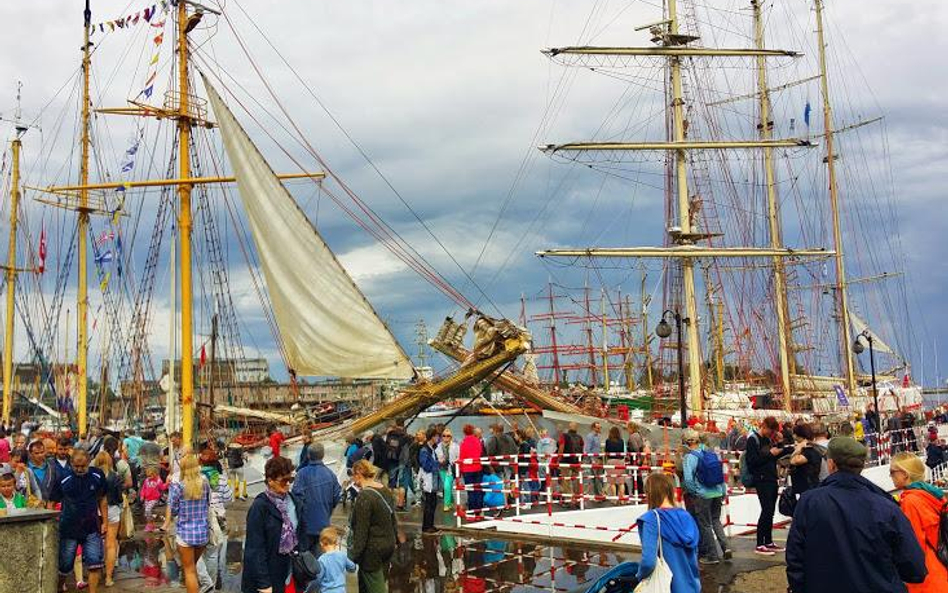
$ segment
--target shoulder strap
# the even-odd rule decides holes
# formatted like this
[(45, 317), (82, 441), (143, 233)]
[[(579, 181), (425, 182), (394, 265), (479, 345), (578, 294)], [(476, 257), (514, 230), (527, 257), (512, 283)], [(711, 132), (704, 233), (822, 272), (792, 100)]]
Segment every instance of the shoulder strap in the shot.
[(660, 514), (656, 508), (654, 512), (656, 518), (657, 530), (658, 534), (657, 549), (657, 558), (663, 558), (662, 541), (660, 522)]
[(373, 488), (366, 488), (365, 490), (371, 491), (375, 493), (383, 503), (389, 512), (395, 518), (395, 513), (391, 506), (382, 494), (382, 493), (377, 490)]

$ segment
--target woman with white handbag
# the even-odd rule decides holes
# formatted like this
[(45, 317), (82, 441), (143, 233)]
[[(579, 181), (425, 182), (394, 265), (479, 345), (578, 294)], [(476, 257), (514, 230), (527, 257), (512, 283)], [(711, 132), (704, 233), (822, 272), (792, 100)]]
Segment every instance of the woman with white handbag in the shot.
[(649, 510), (636, 521), (642, 547), (642, 558), (636, 578), (640, 581), (635, 589), (635, 593), (701, 593), (698, 563), (699, 534), (697, 524), (687, 511), (676, 506), (674, 481), (670, 475), (663, 473), (651, 473), (646, 480), (645, 488)]

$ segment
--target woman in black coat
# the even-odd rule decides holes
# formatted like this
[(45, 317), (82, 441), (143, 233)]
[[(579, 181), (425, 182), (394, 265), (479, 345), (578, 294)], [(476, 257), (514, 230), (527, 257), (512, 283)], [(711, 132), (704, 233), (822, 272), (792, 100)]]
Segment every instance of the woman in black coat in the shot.
[(266, 490), (255, 498), (248, 512), (245, 538), (241, 587), (242, 593), (283, 593), (289, 580), (292, 569), (291, 551), (297, 547), (299, 524), (295, 500), (289, 492), (292, 479), (293, 463), (284, 457), (274, 457), (267, 461), (265, 468)]

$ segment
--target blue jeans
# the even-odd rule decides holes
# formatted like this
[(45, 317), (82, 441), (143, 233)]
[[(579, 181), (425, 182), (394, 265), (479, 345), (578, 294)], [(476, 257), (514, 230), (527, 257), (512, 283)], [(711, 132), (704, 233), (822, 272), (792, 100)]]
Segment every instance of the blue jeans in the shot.
[[(467, 491), (468, 499), (468, 510), (473, 511), (480, 511), (483, 506), (484, 491), (479, 489)], [(481, 477), (481, 471), (475, 471), (473, 472), (463, 472), (463, 477), (465, 485), (477, 484), (480, 489)]]
[(69, 539), (61, 539), (59, 549), (59, 571), (62, 576), (72, 574), (78, 546), (82, 544), (82, 562), (87, 570), (100, 570), (104, 567), (103, 554), (104, 550), (102, 537), (100, 533), (96, 532), (87, 535), (83, 540)]

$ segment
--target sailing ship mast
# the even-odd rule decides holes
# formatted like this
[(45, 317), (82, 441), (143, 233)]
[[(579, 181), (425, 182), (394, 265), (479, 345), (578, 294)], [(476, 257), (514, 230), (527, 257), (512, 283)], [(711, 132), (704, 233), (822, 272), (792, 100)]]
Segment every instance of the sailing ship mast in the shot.
[[(15, 319), (15, 298), (17, 269), (16, 264), (16, 237), (18, 222), (18, 213), (20, 194), (20, 163), (21, 137), (27, 128), (16, 122), (15, 136), (11, 143), (12, 163), (12, 169), (10, 199), (10, 218), (8, 260), (5, 268), (7, 285), (6, 290), (6, 311), (3, 359), (3, 423), (6, 427), (11, 425), (11, 421), (13, 386), (13, 354)], [(18, 105), (16, 121), (20, 118)]]
[[(790, 412), (792, 393), (791, 376), (792, 344), (789, 338), (788, 304), (784, 263), (780, 257), (773, 257), (773, 300), (777, 319), (778, 353), (780, 369), (780, 382), (785, 412)], [(776, 179), (773, 160), (773, 149), (765, 146), (763, 153), (770, 245), (775, 249), (783, 248), (780, 214), (776, 192)], [(766, 141), (772, 139), (773, 123), (770, 113), (770, 94), (768, 86), (766, 59), (762, 56), (757, 56), (757, 77), (759, 108), (759, 120), (758, 127), (760, 139)], [(764, 49), (764, 28), (762, 14), (761, 0), (751, 0), (754, 15), (755, 31), (755, 44), (758, 49)], [(723, 325), (723, 319), (719, 319), (718, 323)]]
[(762, 48), (719, 48), (690, 46), (698, 37), (680, 33), (677, 0), (668, 0), (665, 20), (636, 29), (650, 29), (657, 47), (593, 47), (587, 46), (560, 48), (544, 51), (550, 56), (577, 56), (580, 61), (596, 56), (659, 56), (667, 59), (671, 89), (670, 103), (672, 118), (671, 138), (663, 142), (582, 142), (540, 147), (550, 153), (571, 153), (595, 151), (670, 151), (674, 158), (674, 184), (678, 227), (668, 230), (672, 245), (665, 247), (559, 249), (537, 252), (539, 257), (648, 257), (669, 258), (680, 262), (683, 275), (682, 295), (685, 309), (680, 315), (687, 320), (687, 339), (688, 367), (691, 408), (695, 414), (700, 414), (703, 407), (701, 372), (702, 364), (700, 348), (694, 269), (695, 258), (762, 257), (773, 259), (808, 257), (824, 257), (833, 253), (822, 249), (791, 250), (778, 243), (765, 247), (715, 247), (698, 245), (699, 241), (709, 240), (713, 235), (696, 231), (691, 219), (692, 203), (688, 188), (688, 155), (690, 151), (788, 148), (813, 146), (807, 141), (793, 138), (775, 140), (768, 134), (755, 140), (708, 141), (687, 139), (681, 61), (683, 57), (755, 58), (759, 59), (799, 56), (796, 52)]
[(823, 0), (814, 0), (817, 30), (818, 53), (826, 146), (826, 154), (825, 161), (827, 165), (830, 204), (832, 215), (832, 225), (834, 246), (835, 278), (835, 295), (840, 335), (840, 351), (847, 388), (847, 393), (854, 397), (856, 393), (856, 384), (854, 363), (850, 349), (852, 343), (847, 289), (838, 197), (838, 188), (835, 164), (834, 133), (827, 72), (823, 17)]
[(77, 299), (78, 344), (77, 351), (77, 366), (78, 430), (80, 439), (86, 437), (88, 426), (87, 406), (88, 386), (88, 255), (87, 246), (89, 230), (89, 204), (88, 199), (89, 167), (91, 142), (90, 133), (90, 107), (91, 103), (90, 86), (91, 69), (90, 42), (91, 15), (90, 0), (86, 0), (84, 12), (83, 55), (82, 63), (83, 85), (81, 122), (80, 186), (79, 193), (77, 242), (78, 276)]
[(177, 116), (179, 160), (179, 177), (183, 182), (177, 188), (179, 199), (179, 216), (178, 227), (180, 247), (181, 301), (181, 390), (182, 438), (184, 443), (193, 443), (194, 404), (193, 379), (192, 283), (191, 248), (192, 220), (191, 213), (191, 185), (187, 182), (190, 177), (190, 135), (192, 122), (189, 110), (188, 45), (187, 33), (201, 18), (201, 11), (191, 17), (194, 21), (189, 20), (186, 1), (180, 0), (177, 4), (178, 62), (178, 112)]

